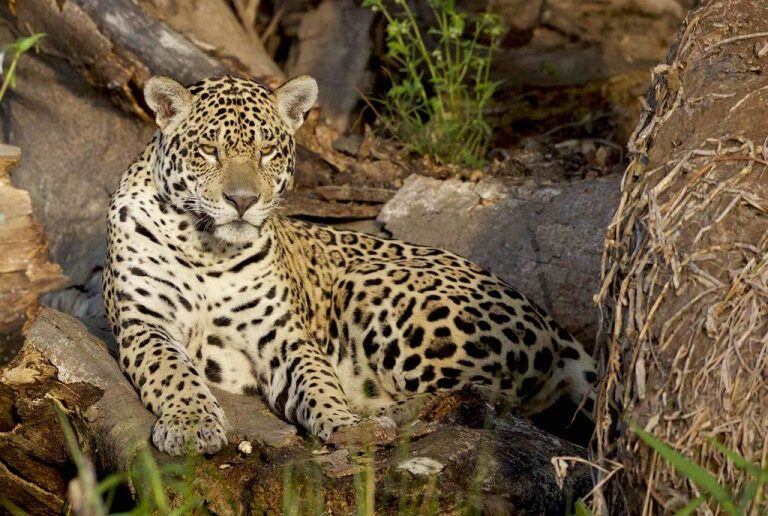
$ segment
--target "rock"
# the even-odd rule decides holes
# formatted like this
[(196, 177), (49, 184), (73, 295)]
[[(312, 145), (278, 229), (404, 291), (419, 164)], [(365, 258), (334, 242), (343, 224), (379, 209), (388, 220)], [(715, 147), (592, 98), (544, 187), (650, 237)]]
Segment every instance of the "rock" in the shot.
[(487, 7), (493, 12), (497, 12), (506, 26), (514, 30), (521, 31), (527, 31), (532, 29), (538, 25), (541, 19), (542, 13), (546, 5), (546, 0), (492, 0)]
[[(50, 241), (52, 260), (60, 264), (73, 283), (84, 285), (94, 268), (103, 264), (106, 236), (105, 217), (110, 195), (124, 170), (150, 139), (155, 129), (123, 113), (92, 87), (64, 60), (28, 53), (20, 61), (17, 72), (17, 88), (7, 96), (3, 103), (3, 140), (23, 149), (24, 158), (12, 176), (16, 185), (29, 191), (35, 216), (43, 225)], [(4, 28), (0, 28), (0, 41), (7, 42), (16, 38)]]
[[(505, 113), (499, 116), (494, 137), (497, 142), (517, 142), (527, 136), (545, 135), (555, 141), (559, 138), (591, 136), (609, 140), (623, 147), (630, 135), (639, 111), (638, 97), (643, 95), (648, 86), (650, 69), (664, 59), (684, 13), (695, 0), (610, 0), (598, 2), (586, 2), (582, 0), (546, 0), (536, 26), (524, 32), (511, 30), (494, 56), (494, 77), (505, 84), (495, 97), (498, 105), (504, 106)], [(492, 0), (498, 3), (497, 11), (507, 19), (506, 8), (514, 17), (519, 4), (516, 0)], [(536, 11), (539, 1), (522, 2), (521, 22)]]
[(369, 81), (367, 67), (371, 51), (370, 29), (375, 14), (370, 9), (361, 7), (349, 0), (324, 0), (316, 9), (305, 14), (302, 19), (298, 34), (297, 53), (294, 64), (288, 67), (288, 75), (292, 76), (306, 74), (313, 76), (319, 83), (319, 97), (318, 102), (322, 109), (322, 116), (339, 131), (345, 131), (350, 125), (350, 116), (360, 99), (360, 94), (368, 91)]
[[(548, 0), (542, 9), (539, 1), (521, 2), (514, 0), (498, 0), (498, 9), (504, 20), (516, 16), (525, 27), (530, 27), (534, 20), (540, 23), (532, 38), (524, 47), (506, 49), (495, 57), (496, 70), (505, 80), (505, 87), (518, 85), (539, 86), (556, 86), (581, 85), (635, 70), (646, 70), (662, 60), (685, 12), (681, 0), (617, 0), (590, 5), (580, 0)], [(566, 37), (555, 42), (551, 29)]]
[(598, 329), (598, 315), (593, 299), (598, 287), (603, 238), (619, 199), (619, 177), (615, 176), (538, 188), (509, 186), (498, 179), (484, 179), (476, 184), (453, 180), (443, 181), (415, 175), (407, 179), (402, 189), (383, 208), (377, 220), (395, 237), (415, 243), (446, 248), (470, 259), (500, 276), (534, 300), (590, 348)]
[(352, 134), (340, 137), (332, 142), (333, 148), (338, 151), (353, 157), (357, 157), (364, 142), (364, 136), (357, 134)]
[(532, 30), (540, 24), (543, 12), (546, 4), (546, 0), (490, 0), (487, 5), (487, 10), (494, 13), (498, 14), (508, 31), (504, 39), (506, 43), (524, 41), (529, 38)]

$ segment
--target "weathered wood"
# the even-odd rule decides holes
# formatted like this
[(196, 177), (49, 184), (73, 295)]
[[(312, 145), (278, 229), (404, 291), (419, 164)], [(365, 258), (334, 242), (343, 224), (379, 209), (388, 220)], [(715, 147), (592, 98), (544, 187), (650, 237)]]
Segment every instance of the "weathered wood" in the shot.
[[(355, 513), (356, 495), (354, 476), (371, 464), (375, 478), (375, 501), (378, 514), (394, 514), (399, 503), (427, 503), (431, 496), (441, 511), (449, 511), (464, 501), (456, 493), (468, 493), (473, 485), (481, 491), (476, 503), (483, 512), (562, 513), (566, 503), (589, 491), (591, 470), (583, 464), (571, 461), (564, 476), (558, 478), (552, 462), (555, 457), (584, 457), (584, 450), (532, 427), (528, 422), (509, 416), (494, 416), (485, 400), (469, 390), (437, 397), (416, 411), (420, 421), (406, 448), (382, 447), (367, 461), (346, 449), (310, 451), (291, 426), (271, 415), (259, 398), (216, 393), (232, 423), (229, 447), (195, 467), (196, 486), (210, 511), (219, 514), (282, 512), (283, 481), (289, 473), (301, 489), (312, 471), (319, 472), (320, 481), (312, 494), (321, 495), (322, 506), (333, 514)], [(44, 309), (29, 328), (23, 351), (0, 377), (0, 411), (19, 415), (12, 419), (0, 417), (0, 487), (13, 495), (11, 501), (34, 514), (54, 514), (61, 506), (68, 477), (59, 473), (64, 445), (53, 411), (53, 403), (66, 407), (85, 455), (106, 471), (129, 467), (141, 447), (147, 443), (155, 417), (144, 409), (104, 343), (89, 334), (77, 320), (50, 309)], [(253, 444), (253, 453), (246, 455), (236, 449), (244, 438)], [(4, 468), (3, 464), (27, 464), (23, 469)], [(156, 452), (159, 461), (169, 460)], [(39, 499), (35, 496), (44, 490), (46, 494)]]
[(371, 54), (372, 43), (370, 36), (371, 26), (374, 19), (374, 12), (351, 0), (323, 0), (316, 9), (303, 14), (298, 32), (298, 40), (292, 51), (295, 57), (295, 63), (289, 64), (287, 68), (291, 75), (309, 74), (317, 79), (319, 87), (319, 103), (323, 109), (321, 116), (340, 132), (345, 130), (352, 124), (351, 115), (363, 95), (368, 93), (372, 82), (371, 74), (367, 69)]
[[(43, 40), (42, 49), (65, 57), (79, 68), (94, 86), (108, 89), (124, 108), (148, 119), (140, 93), (146, 80), (157, 74), (167, 75), (188, 84), (206, 77), (232, 72), (250, 72), (265, 80), (268, 76), (282, 77), (280, 71), (261, 48), (264, 67), (258, 69), (253, 62), (249, 68), (230, 56), (226, 65), (219, 59), (207, 53), (185, 36), (149, 15), (132, 0), (26, 0), (15, 4), (15, 10), (8, 14), (22, 31), (45, 32), (48, 36)], [(254, 55), (261, 51), (254, 46)]]
[(329, 202), (314, 198), (299, 192), (287, 192), (285, 196), (285, 200), (282, 207), (283, 213), (289, 216), (311, 217), (315, 218), (336, 220), (343, 219), (355, 220), (360, 219), (371, 219), (376, 218), (382, 208), (382, 204), (369, 204)]
[(255, 32), (246, 30), (240, 23), (226, 0), (196, 0), (192, 2), (179, 2), (175, 0), (141, 0), (139, 4), (156, 17), (178, 32), (192, 37), (202, 45), (207, 45), (214, 54), (225, 60), (233, 57), (243, 64), (249, 75), (261, 78), (280, 80), (284, 78), (283, 73), (267, 52), (260, 38)]
[(381, 204), (386, 202), (392, 198), (396, 192), (396, 190), (381, 188), (374, 188), (361, 186), (343, 185), (338, 186), (332, 185), (330, 186), (319, 186), (314, 190), (317, 195), (326, 201), (359, 202), (363, 202)]
[(41, 294), (64, 286), (68, 282), (58, 265), (50, 263), (48, 259), (48, 247), (42, 228), (33, 218), (30, 196), (26, 191), (16, 188), (11, 184), (10, 171), (21, 159), (20, 148), (0, 144), (0, 334), (8, 334), (20, 330), (25, 320), (37, 307), (37, 299)]

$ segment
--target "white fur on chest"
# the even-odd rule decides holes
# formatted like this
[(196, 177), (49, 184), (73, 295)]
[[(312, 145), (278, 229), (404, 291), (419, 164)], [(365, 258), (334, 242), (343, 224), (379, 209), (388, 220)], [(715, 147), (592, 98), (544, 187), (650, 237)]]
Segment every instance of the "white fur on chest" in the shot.
[[(118, 269), (140, 268), (147, 276), (128, 278), (133, 282), (147, 281), (148, 296), (140, 301), (149, 309), (169, 314), (169, 323), (165, 330), (183, 347), (206, 380), (213, 385), (232, 392), (248, 392), (267, 388), (271, 379), (270, 366), (282, 343), (300, 338), (291, 320), (294, 313), (290, 291), (276, 272), (274, 234), (239, 249), (222, 245), (196, 229), (194, 216), (161, 210), (158, 204), (145, 197), (143, 203), (133, 202), (130, 207), (131, 217), (118, 227), (129, 236), (119, 251), (125, 260), (118, 265)], [(145, 228), (145, 234), (135, 235), (137, 226)], [(148, 278), (160, 278), (161, 282)]]

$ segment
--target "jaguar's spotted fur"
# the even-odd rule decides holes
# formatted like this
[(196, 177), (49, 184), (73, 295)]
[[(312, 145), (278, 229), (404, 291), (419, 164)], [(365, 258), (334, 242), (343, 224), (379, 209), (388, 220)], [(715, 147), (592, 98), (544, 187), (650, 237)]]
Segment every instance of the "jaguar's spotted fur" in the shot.
[(153, 432), (154, 444), (168, 453), (215, 452), (225, 443), (225, 415), (207, 386), (263, 396), (276, 413), (326, 440), (339, 429), (361, 424), (362, 418), (413, 395), (477, 383), (503, 391), (526, 413), (541, 411), (565, 393), (591, 411), (595, 366), (580, 344), (511, 286), (470, 262), (449, 252), (295, 221), (272, 212), (291, 178), (295, 160), (294, 133), (317, 96), (315, 81), (307, 77), (296, 78), (273, 92), (257, 82), (225, 76), (205, 80), (186, 88), (167, 78), (153, 78), (146, 87), (147, 102), (156, 112), (160, 131), (124, 176), (110, 207), (108, 262), (104, 277), (104, 291), (111, 325), (120, 345), (120, 362), (148, 408), (160, 417)]

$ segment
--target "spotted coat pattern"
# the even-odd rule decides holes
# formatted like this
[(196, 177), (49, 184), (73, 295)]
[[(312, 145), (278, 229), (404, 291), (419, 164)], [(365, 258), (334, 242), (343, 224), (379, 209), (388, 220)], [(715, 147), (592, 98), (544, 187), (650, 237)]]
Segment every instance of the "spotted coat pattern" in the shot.
[[(215, 452), (225, 444), (226, 417), (208, 386), (264, 398), (276, 414), (323, 438), (416, 394), (459, 388), (472, 382), (503, 391), (525, 414), (539, 412), (565, 394), (591, 412), (595, 365), (571, 335), (508, 284), (469, 261), (449, 252), (288, 219), (273, 211), (280, 195), (289, 184), (295, 161), (294, 137), (279, 108), (279, 95), (256, 82), (221, 76), (188, 87), (191, 110), (172, 132), (160, 131), (125, 173), (109, 209), (109, 248), (103, 288), (111, 326), (119, 342), (119, 362), (146, 406), (160, 418), (153, 431), (153, 442), (166, 453)], [(233, 163), (248, 163), (251, 177), (234, 186), (259, 199), (242, 214), (227, 198)]]

